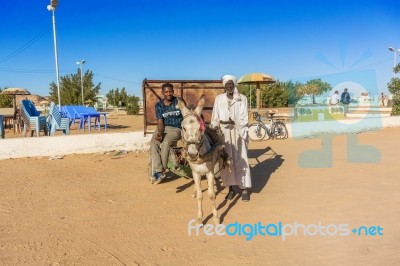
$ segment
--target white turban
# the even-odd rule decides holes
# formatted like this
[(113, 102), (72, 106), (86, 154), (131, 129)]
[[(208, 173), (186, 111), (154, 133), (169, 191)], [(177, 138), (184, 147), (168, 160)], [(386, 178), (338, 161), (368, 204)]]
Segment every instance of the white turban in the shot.
[(231, 75), (225, 75), (222, 77), (222, 81), (224, 88), (225, 86), (225, 85), (228, 81), (232, 80), (230, 81), (234, 81), (233, 82), (236, 87), (237, 83), (237, 80), (235, 76)]
[(240, 101), (241, 99), (240, 100), (240, 95), (238, 90), (236, 86), (237, 84), (237, 80), (235, 76), (231, 75), (225, 75), (222, 77), (222, 81), (224, 88), (225, 86), (225, 84), (229, 81), (233, 81), (235, 87), (234, 89), (233, 96), (235, 99)]

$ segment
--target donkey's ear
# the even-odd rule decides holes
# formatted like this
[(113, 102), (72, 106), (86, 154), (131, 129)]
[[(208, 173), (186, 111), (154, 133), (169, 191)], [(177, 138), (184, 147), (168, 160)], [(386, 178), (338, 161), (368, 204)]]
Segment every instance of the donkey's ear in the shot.
[(205, 97), (206, 96), (202, 95), (199, 100), (196, 108), (194, 111), (196, 115), (200, 116), (204, 106), (205, 102)]
[(177, 97), (178, 101), (177, 106), (175, 107), (179, 108), (184, 116), (189, 113), (189, 109), (186, 107), (185, 103), (182, 99), (178, 98)]

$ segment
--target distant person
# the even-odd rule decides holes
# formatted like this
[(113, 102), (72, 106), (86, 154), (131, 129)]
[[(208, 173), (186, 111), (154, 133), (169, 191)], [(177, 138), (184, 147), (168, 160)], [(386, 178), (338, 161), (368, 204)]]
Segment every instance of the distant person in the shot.
[(384, 93), (381, 93), (381, 105), (384, 106), (385, 106), (385, 97)]
[(169, 150), (171, 145), (172, 145), (181, 139), (181, 123), (183, 118), (180, 110), (176, 106), (178, 102), (177, 98), (173, 96), (174, 92), (173, 85), (169, 83), (162, 84), (162, 93), (164, 98), (157, 102), (155, 106), (155, 110), (157, 122), (157, 127), (152, 137), (150, 144), (150, 151), (154, 170), (153, 177), (153, 184), (158, 184), (165, 176), (165, 170), (166, 172), (169, 156)]
[(337, 105), (339, 102), (339, 91), (338, 93), (337, 89), (331, 97), (330, 104), (333, 105)]
[(344, 106), (344, 112), (345, 116), (346, 116), (348, 112), (348, 108), (351, 101), (351, 98), (347, 88), (346, 87), (341, 95), (341, 99), (340, 101)]

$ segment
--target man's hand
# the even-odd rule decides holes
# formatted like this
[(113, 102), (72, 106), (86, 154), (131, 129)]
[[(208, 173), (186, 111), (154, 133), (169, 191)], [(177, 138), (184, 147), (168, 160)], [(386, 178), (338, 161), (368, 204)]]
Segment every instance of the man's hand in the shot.
[(231, 125), (235, 125), (235, 123), (230, 117), (229, 120), (225, 121), (220, 120), (220, 124), (222, 124), (229, 125), (227, 124)]
[(154, 138), (158, 141), (162, 142), (163, 138), (162, 134), (157, 134), (156, 138)]
[(157, 135), (155, 139), (158, 141), (162, 142), (163, 140), (163, 135), (165, 128), (164, 124), (162, 119), (158, 119), (157, 122)]

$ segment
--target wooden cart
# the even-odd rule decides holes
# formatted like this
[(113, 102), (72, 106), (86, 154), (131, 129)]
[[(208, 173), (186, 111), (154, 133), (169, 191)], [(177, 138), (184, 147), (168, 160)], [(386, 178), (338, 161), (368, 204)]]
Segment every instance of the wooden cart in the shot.
[(171, 83), (174, 87), (174, 96), (181, 98), (185, 101), (188, 107), (192, 106), (196, 106), (201, 95), (205, 94), (205, 105), (202, 112), (206, 123), (210, 123), (213, 105), (216, 96), (224, 92), (224, 88), (221, 80), (149, 80), (145, 79), (142, 83), (143, 102), (144, 124), (144, 134), (152, 133), (157, 123), (155, 112), (155, 104), (163, 98), (161, 90), (162, 84), (167, 83)]
[[(224, 88), (221, 80), (151, 80), (145, 79), (142, 83), (143, 103), (144, 125), (144, 135), (151, 133), (152, 134), (157, 124), (157, 121), (155, 113), (155, 104), (163, 98), (162, 91), (162, 85), (165, 83), (171, 83), (174, 87), (174, 96), (181, 98), (184, 100), (189, 108), (196, 106), (201, 95), (205, 95), (205, 105), (202, 112), (205, 122), (209, 124), (211, 121), (212, 110), (216, 96), (224, 92)], [(178, 169), (175, 169), (174, 165), (171, 161), (168, 163), (170, 171), (179, 176), (187, 177), (191, 177), (190, 166), (182, 166)], [(170, 152), (170, 158), (174, 158), (180, 151), (180, 149), (175, 147), (171, 147)], [(150, 179), (153, 173), (153, 167), (150, 154), (149, 152), (149, 160), (148, 175)]]

